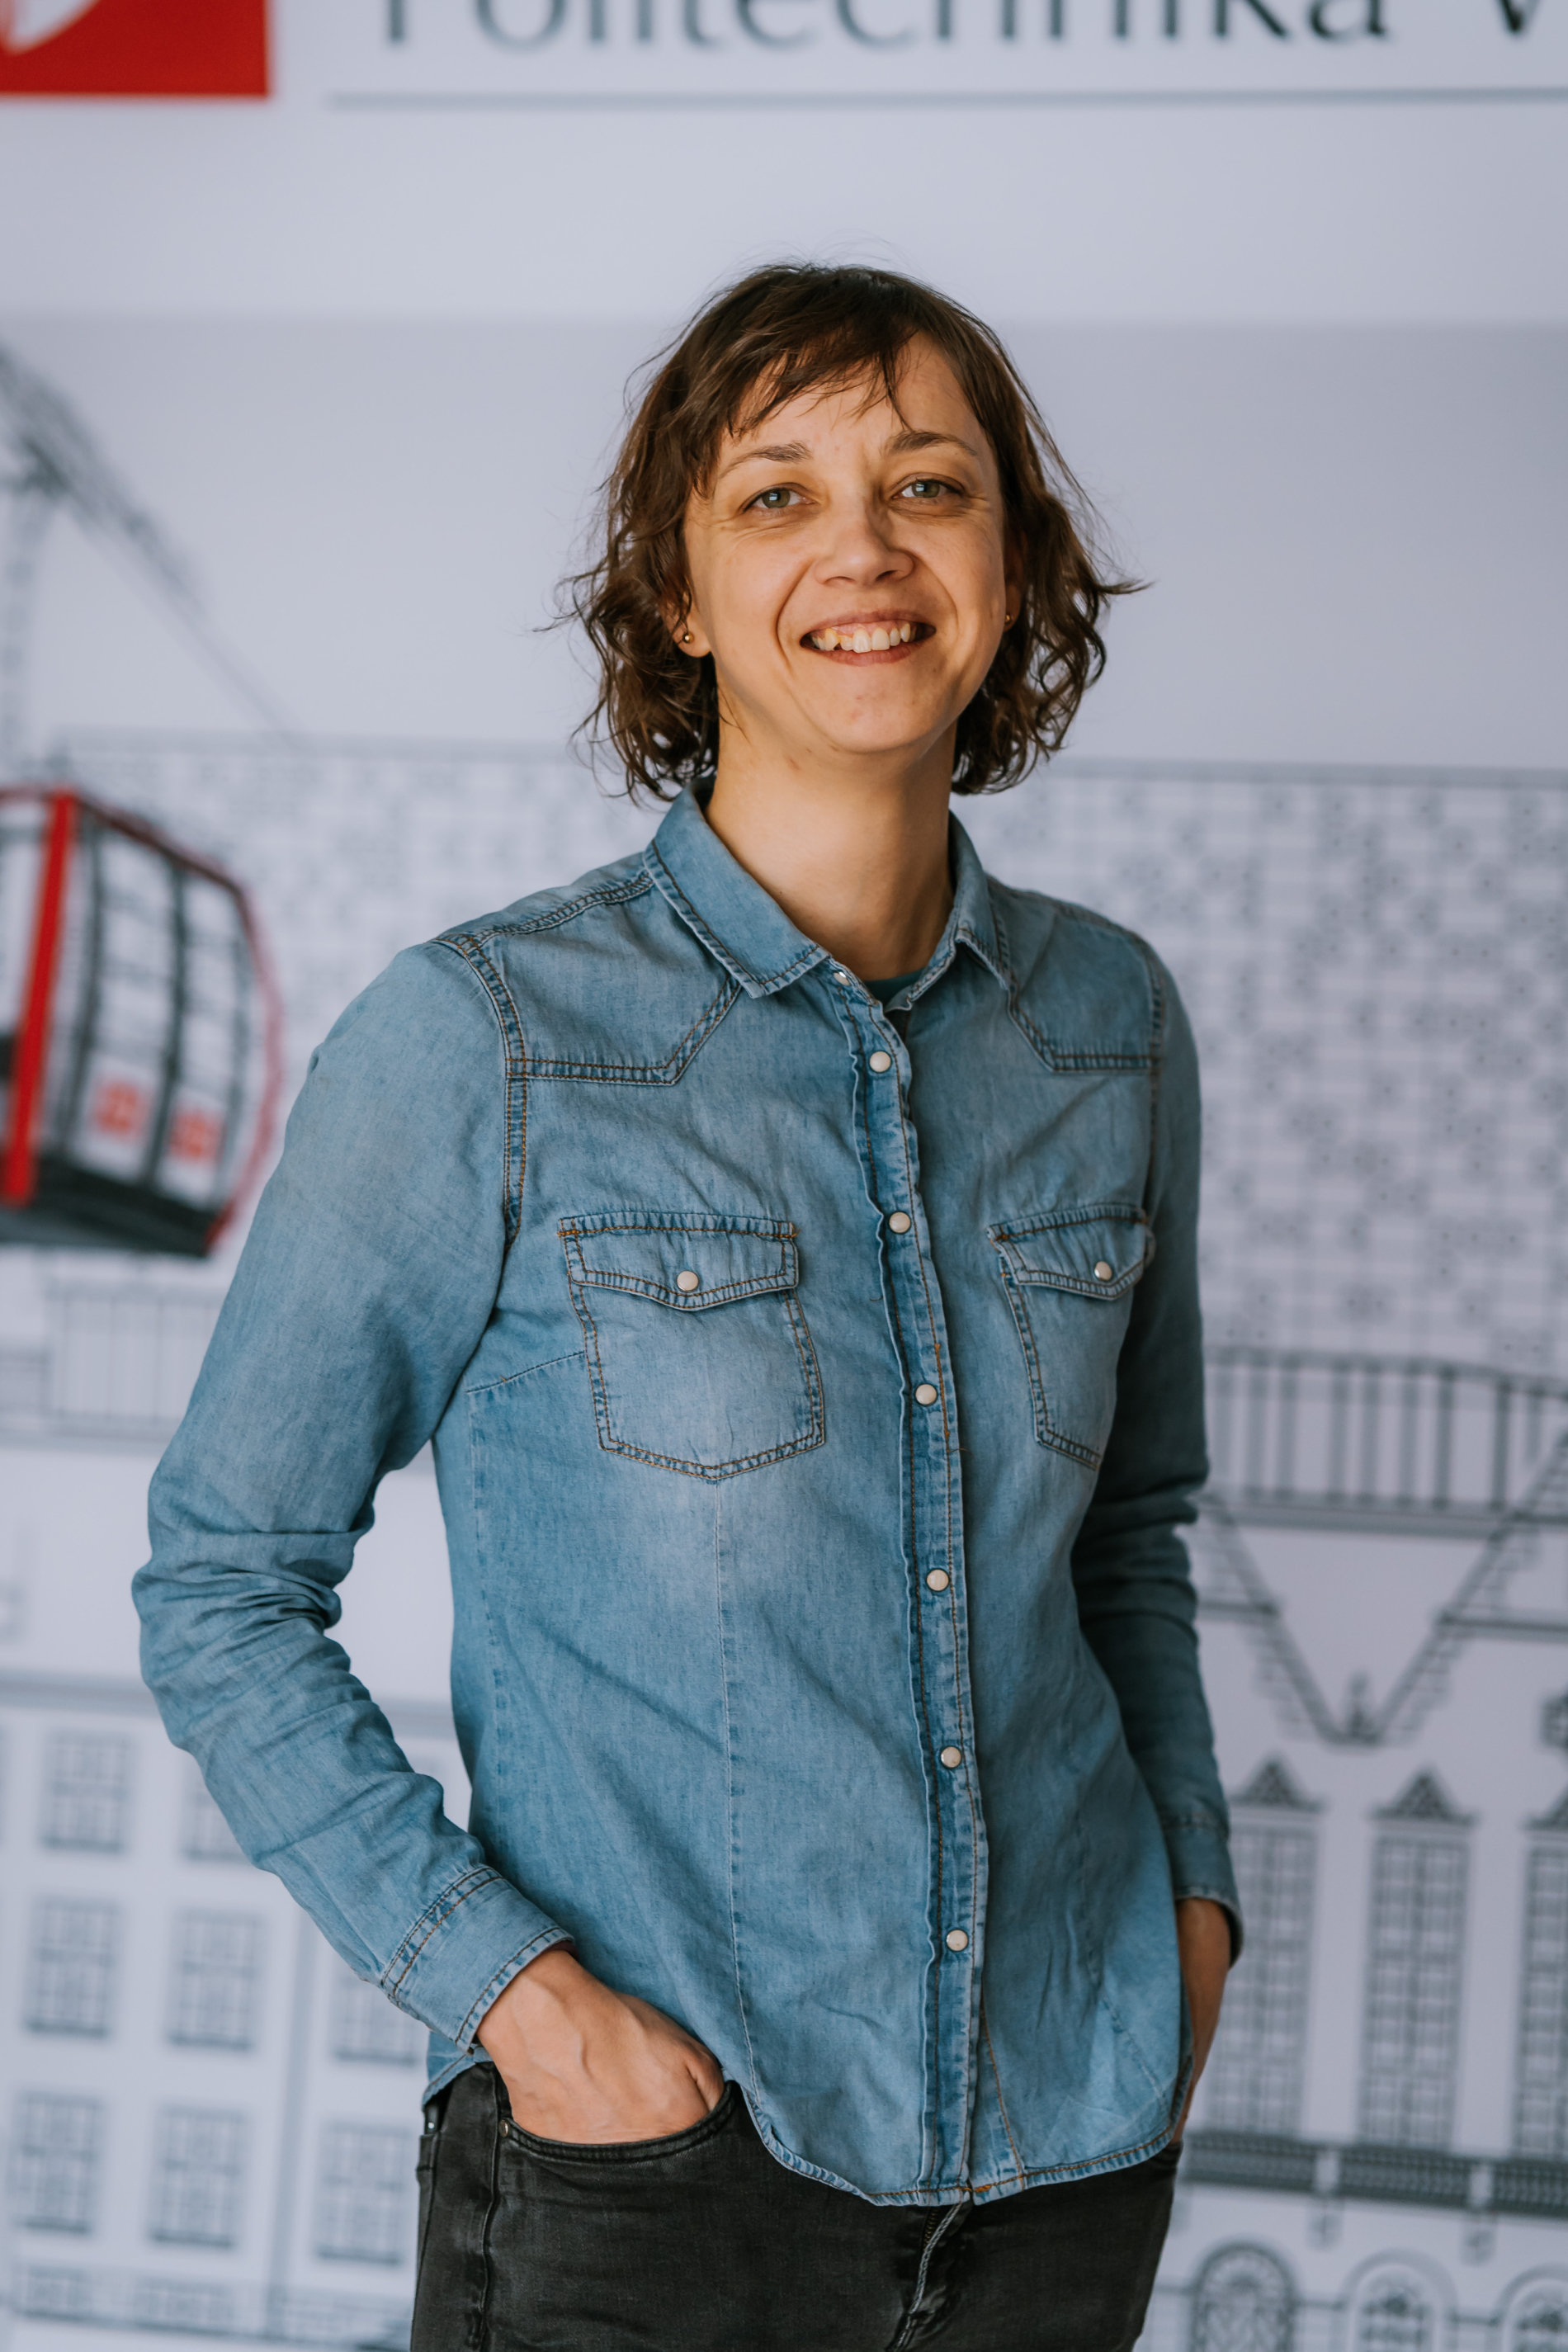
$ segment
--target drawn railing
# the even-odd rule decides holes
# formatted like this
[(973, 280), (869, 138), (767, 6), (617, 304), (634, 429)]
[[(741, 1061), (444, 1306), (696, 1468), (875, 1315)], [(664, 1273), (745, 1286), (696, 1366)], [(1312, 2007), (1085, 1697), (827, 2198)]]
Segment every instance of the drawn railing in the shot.
[[(1538, 1480), (1545, 1460), (1568, 1426), (1568, 1381), (1426, 1360), (1252, 1347), (1221, 1347), (1206, 1359), (1213, 1498), (1234, 1522), (1486, 1533), (1501, 1521)], [(45, 1444), (99, 1437), (141, 1442), (171, 1433), (184, 1410), (222, 1299), (212, 1286), (76, 1282), (47, 1295), (44, 1330), (20, 1346), (0, 1347), (0, 1434)]]
[(1488, 1528), (1506, 1515), (1534, 1482), (1552, 1444), (1568, 1424), (1568, 1383), (1550, 1378), (1416, 1358), (1223, 1346), (1208, 1357), (1208, 1406), (1213, 1481), (1233, 1516), (1241, 1521), (1467, 1530)]
[(1384, 2146), (1366, 2142), (1330, 2143), (1284, 2136), (1199, 2128), (1187, 2134), (1183, 2176), (1207, 2185), (1262, 2189), (1321, 2198), (1466, 2210), (1479, 2216), (1506, 2216), (1560, 2221), (1568, 2219), (1568, 2161), (1472, 2156), (1444, 2149)]

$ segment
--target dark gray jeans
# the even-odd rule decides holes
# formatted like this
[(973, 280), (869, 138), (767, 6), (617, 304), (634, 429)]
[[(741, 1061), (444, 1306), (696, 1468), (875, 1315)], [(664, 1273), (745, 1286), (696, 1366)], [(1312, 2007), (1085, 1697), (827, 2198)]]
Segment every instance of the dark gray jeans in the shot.
[(1033, 2188), (992, 2203), (939, 2208), (879, 2207), (788, 2171), (767, 2155), (734, 2084), (704, 2122), (668, 2138), (626, 2146), (574, 2146), (532, 2137), (513, 2125), (500, 2076), (485, 2063), (464, 2074), (431, 2104), (420, 2156), (420, 2259), (411, 2352), (1129, 2352), (1140, 2334), (1169, 2216), (1178, 2153), (1078, 2182)]

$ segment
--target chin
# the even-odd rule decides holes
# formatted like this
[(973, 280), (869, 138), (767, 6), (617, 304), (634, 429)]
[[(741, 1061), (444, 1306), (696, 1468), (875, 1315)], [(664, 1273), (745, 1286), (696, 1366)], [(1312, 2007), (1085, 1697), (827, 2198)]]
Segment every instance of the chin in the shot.
[(949, 717), (904, 712), (864, 712), (850, 716), (831, 710), (816, 714), (820, 733), (841, 755), (882, 758), (905, 754), (912, 760), (919, 758), (952, 721)]

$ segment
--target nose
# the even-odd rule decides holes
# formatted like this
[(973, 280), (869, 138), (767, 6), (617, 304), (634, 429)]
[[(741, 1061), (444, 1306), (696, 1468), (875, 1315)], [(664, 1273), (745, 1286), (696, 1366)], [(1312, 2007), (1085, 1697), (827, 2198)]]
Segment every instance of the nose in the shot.
[(815, 567), (816, 576), (824, 586), (836, 583), (865, 587), (907, 577), (912, 567), (912, 558), (896, 543), (880, 506), (868, 499), (835, 505), (829, 514), (826, 538)]

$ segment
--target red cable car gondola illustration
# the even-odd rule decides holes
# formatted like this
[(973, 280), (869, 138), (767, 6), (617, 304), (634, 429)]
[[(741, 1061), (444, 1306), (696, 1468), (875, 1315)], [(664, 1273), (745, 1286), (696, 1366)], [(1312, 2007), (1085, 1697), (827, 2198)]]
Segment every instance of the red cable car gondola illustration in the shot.
[(119, 1248), (199, 1258), (211, 1250), (268, 1152), (281, 1072), (281, 1015), (251, 906), (242, 887), (217, 865), (182, 847), (154, 826), (68, 786), (0, 787), (0, 1243)]

